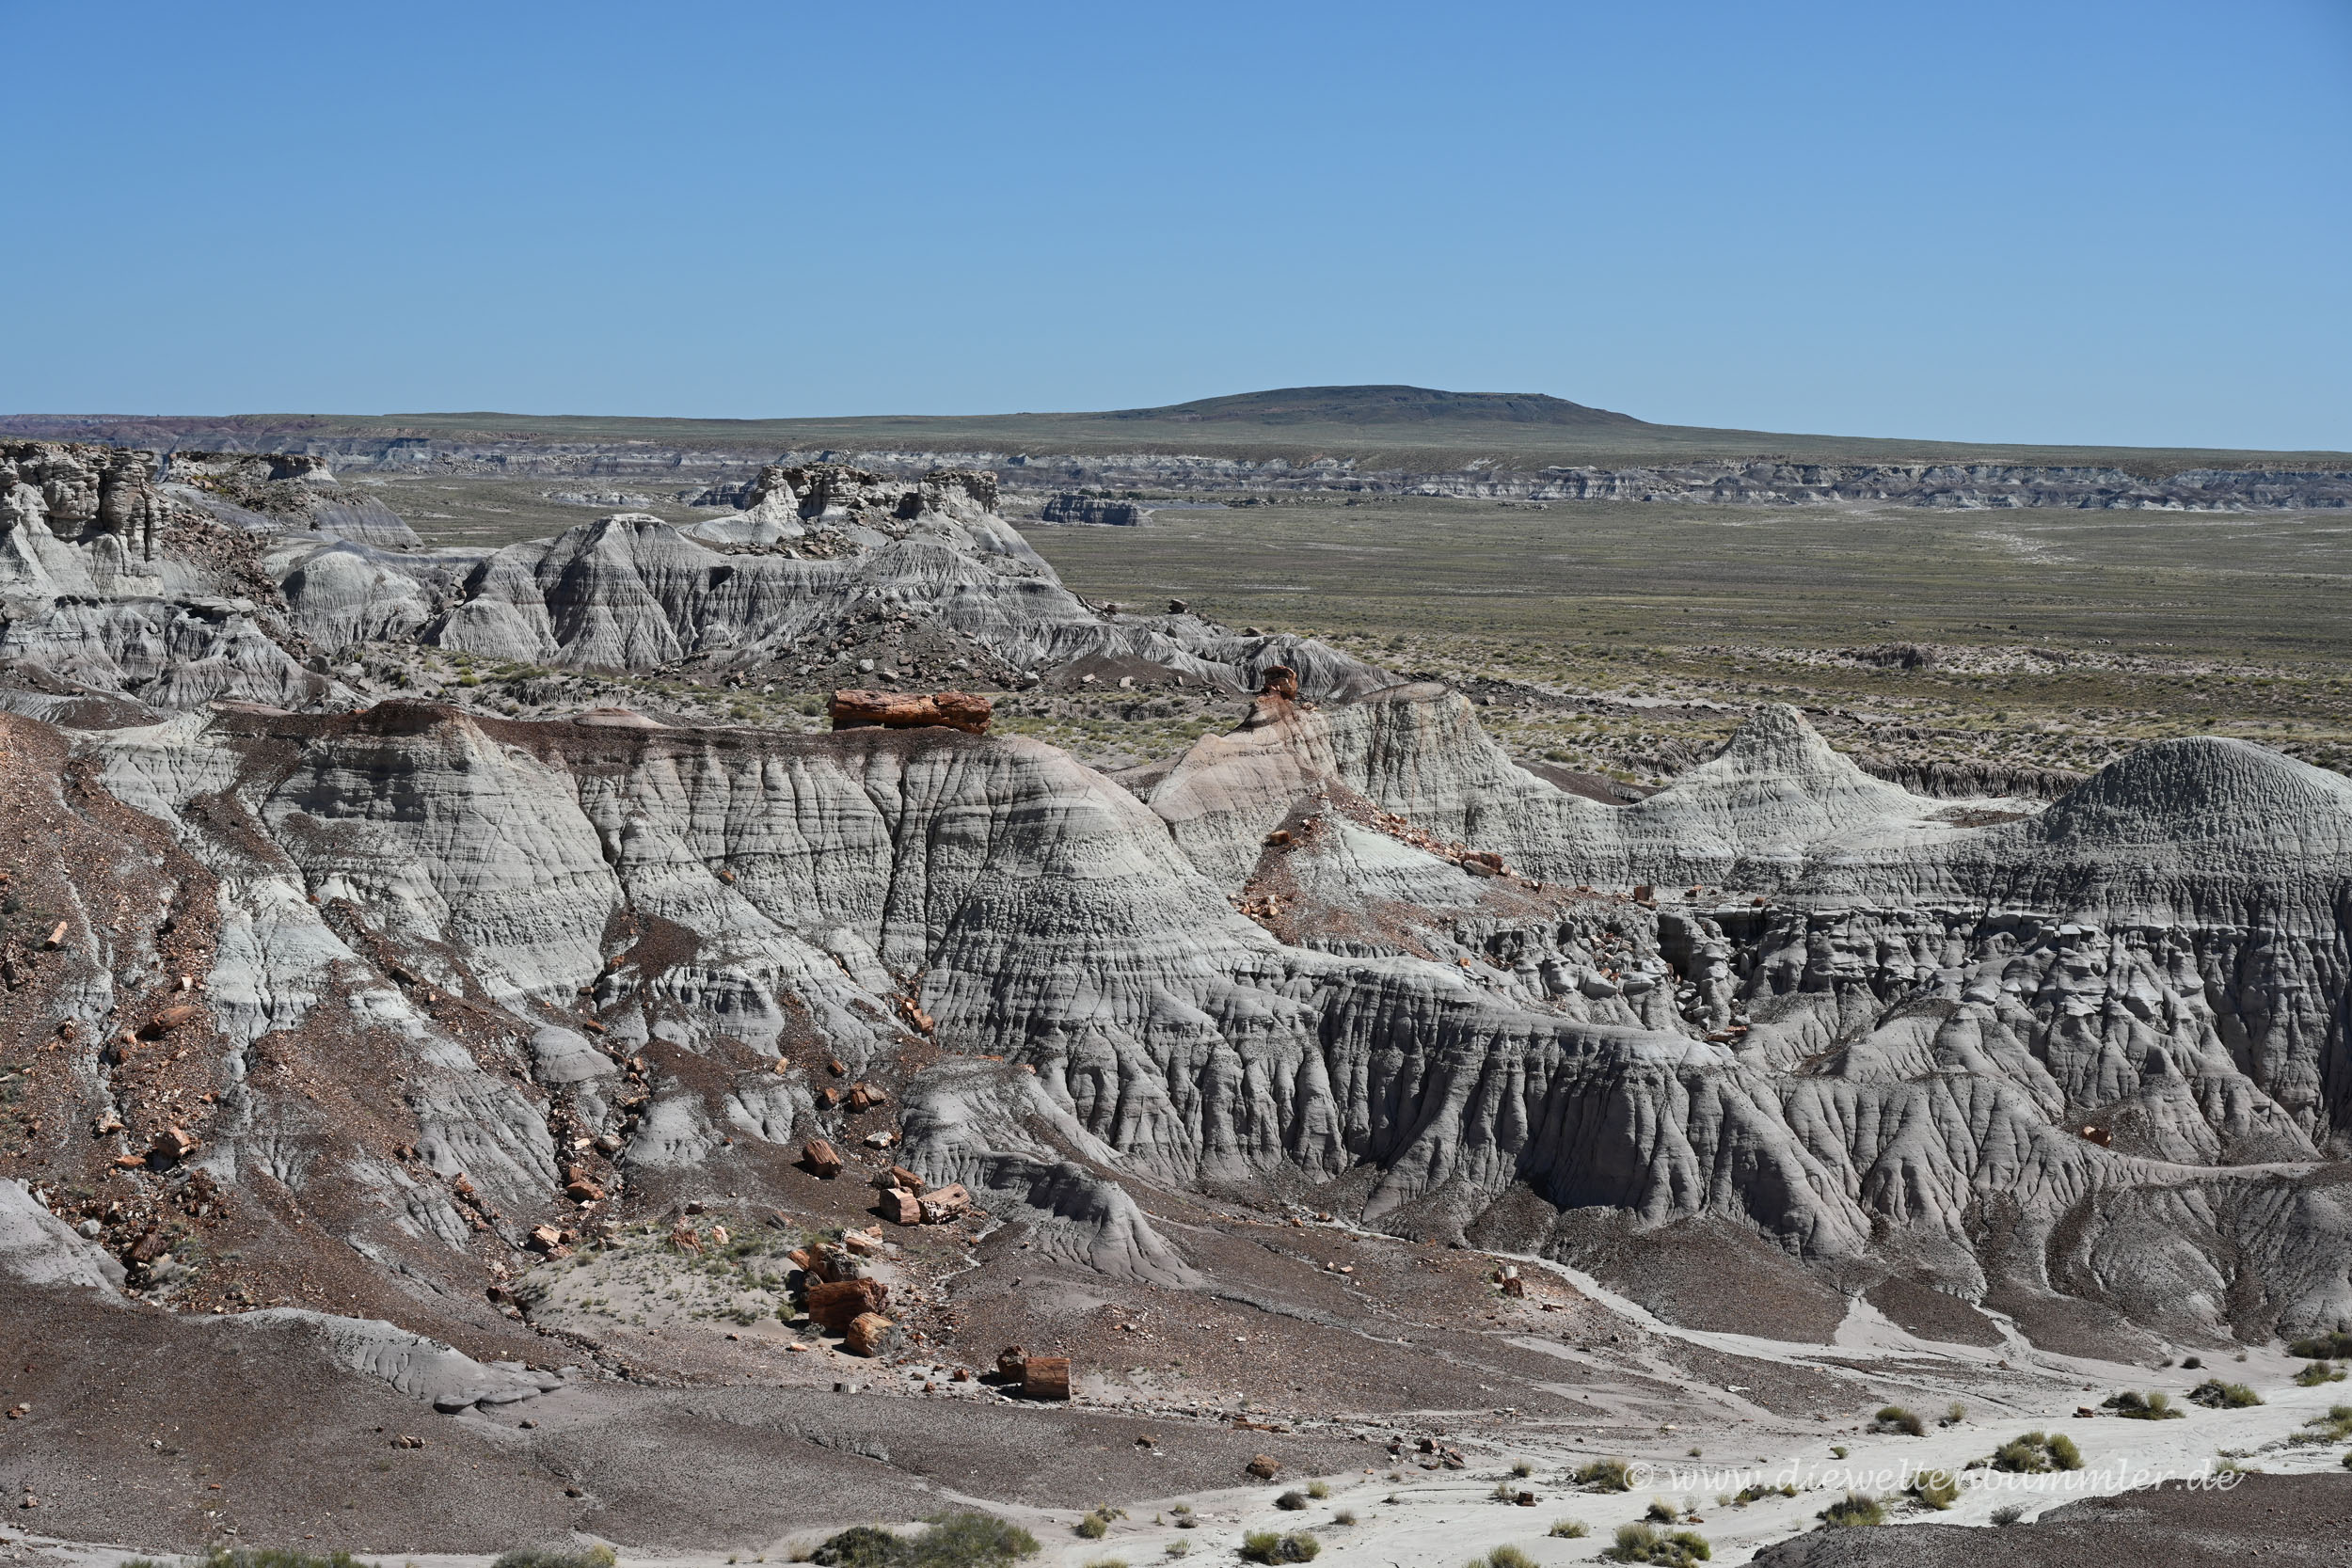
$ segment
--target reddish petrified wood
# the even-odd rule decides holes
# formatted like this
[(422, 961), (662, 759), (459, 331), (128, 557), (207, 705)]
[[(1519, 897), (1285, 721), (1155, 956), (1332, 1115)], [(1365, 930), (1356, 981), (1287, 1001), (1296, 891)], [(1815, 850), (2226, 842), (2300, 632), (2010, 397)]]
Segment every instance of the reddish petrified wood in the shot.
[(878, 726), (896, 728), (944, 726), (978, 736), (987, 733), (993, 708), (988, 698), (957, 691), (945, 691), (929, 695), (857, 689), (835, 690), (830, 705), (834, 729)]

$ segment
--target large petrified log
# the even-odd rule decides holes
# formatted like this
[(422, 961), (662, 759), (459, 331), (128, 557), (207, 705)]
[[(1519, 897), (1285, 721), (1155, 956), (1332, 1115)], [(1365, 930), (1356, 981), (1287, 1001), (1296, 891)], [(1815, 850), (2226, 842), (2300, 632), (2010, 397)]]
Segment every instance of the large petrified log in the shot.
[(834, 729), (878, 726), (894, 728), (945, 726), (978, 736), (987, 733), (993, 706), (988, 698), (957, 691), (946, 691), (929, 695), (857, 689), (835, 690), (830, 705)]

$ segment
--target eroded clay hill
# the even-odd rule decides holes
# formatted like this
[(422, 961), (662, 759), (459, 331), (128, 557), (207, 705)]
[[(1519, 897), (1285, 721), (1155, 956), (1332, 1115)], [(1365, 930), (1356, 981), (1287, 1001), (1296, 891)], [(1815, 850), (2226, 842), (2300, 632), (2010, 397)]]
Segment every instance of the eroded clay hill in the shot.
[[(1135, 1202), (1136, 1192), (1290, 1192), (1375, 1228), (1577, 1258), (1625, 1229), (1719, 1219), (1863, 1282), (1898, 1275), (2065, 1338), (2121, 1322), (2192, 1339), (2331, 1323), (2352, 1310), (2337, 1166), (2346, 1129), (2341, 1009), (2352, 784), (2245, 744), (2191, 740), (2149, 748), (2039, 814), (1921, 800), (1858, 773), (1785, 709), (1762, 712), (1717, 760), (1630, 808), (1570, 798), (1508, 767), (1451, 692), (1405, 687), (1347, 705), (1263, 699), (1243, 731), (1202, 741), (1146, 802), (1041, 744), (934, 729), (805, 736), (665, 728), (621, 714), (522, 725), (397, 701), (343, 716), (215, 711), (101, 732), (9, 720), (10, 815), (75, 871), (19, 871), (8, 1031), (49, 1097), (16, 1162), (91, 1184), (100, 1238), (154, 1291), (172, 1284), (136, 1253), (167, 1195), (199, 1180), (225, 1210), (284, 1205), (286, 1259), (316, 1255), (383, 1315), (444, 1314), (522, 1258), (534, 1225), (580, 1226), (574, 1182), (614, 1195), (606, 1215), (704, 1188), (788, 1197), (803, 1143), (895, 1124), (897, 1158), (1034, 1224), (1044, 1249), (1118, 1278), (1184, 1282), (1200, 1266)], [(892, 1108), (879, 1119), (849, 1106), (860, 1084)]]
[[(840, 469), (771, 473), (742, 513), (685, 531), (624, 516), (485, 556), (418, 551), (314, 473), (203, 461), (175, 480), (87, 449), (10, 449), (7, 700), (0, 720), (0, 1170), (28, 1185), (0, 1216), (0, 1263), (14, 1278), (182, 1311), (298, 1310), (314, 1349), (404, 1393), (469, 1407), (543, 1396), (551, 1339), (604, 1375), (830, 1375), (772, 1339), (816, 1275), (762, 1261), (794, 1239), (903, 1219), (896, 1260), (838, 1269), (872, 1335), (980, 1366), (1072, 1301), (1060, 1335), (1108, 1363), (1141, 1333), (1196, 1333), (1188, 1363), (1255, 1376), (1227, 1307), (1273, 1313), (1326, 1401), (1459, 1402), (1463, 1352), (1422, 1352), (1412, 1314), (1444, 1275), (1445, 1243), (1575, 1264), (1683, 1322), (1739, 1308), (1747, 1330), (1822, 1341), (1859, 1298), (1926, 1338), (2125, 1357), (2332, 1326), (2352, 1313), (2344, 1167), (2352, 1099), (2344, 1037), (2352, 784), (2241, 741), (2174, 740), (2139, 751), (2057, 800), (1925, 799), (1863, 773), (1788, 709), (1759, 709), (1721, 753), (1630, 805), (1569, 795), (1510, 764), (1463, 699), (1297, 643), (1083, 606), (993, 514), (981, 477), (886, 484)], [(522, 723), (414, 700), (370, 701), (313, 669), (360, 638), (601, 665), (817, 665), (855, 618), (887, 613), (940, 638), (933, 657), (1010, 674), (1120, 658), (1232, 687), (1285, 659), (1305, 673), (1133, 789), (1038, 741), (940, 727), (802, 734), (666, 724), (619, 709)], [(1266, 1210), (1326, 1217), (1327, 1253), (1271, 1256), (1249, 1227)], [(699, 1281), (645, 1284), (645, 1225)], [(1519, 1400), (1558, 1400), (1557, 1368), (1515, 1369)], [(1364, 1315), (1385, 1315), (1378, 1377), (1363, 1374)], [(1185, 1319), (1155, 1330), (1144, 1304), (1182, 1299)]]

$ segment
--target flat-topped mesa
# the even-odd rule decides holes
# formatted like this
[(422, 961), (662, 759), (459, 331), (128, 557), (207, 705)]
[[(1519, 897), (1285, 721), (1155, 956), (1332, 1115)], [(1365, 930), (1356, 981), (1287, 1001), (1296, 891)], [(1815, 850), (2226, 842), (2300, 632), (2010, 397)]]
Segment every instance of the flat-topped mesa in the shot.
[(943, 726), (977, 736), (988, 733), (993, 705), (988, 698), (958, 691), (945, 691), (928, 695), (846, 689), (834, 693), (829, 709), (834, 730), (867, 727), (906, 728)]

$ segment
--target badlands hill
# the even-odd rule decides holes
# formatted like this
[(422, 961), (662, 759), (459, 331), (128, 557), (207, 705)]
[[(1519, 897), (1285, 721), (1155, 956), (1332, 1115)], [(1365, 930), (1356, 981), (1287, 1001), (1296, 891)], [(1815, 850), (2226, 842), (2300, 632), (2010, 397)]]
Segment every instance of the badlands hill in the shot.
[[(1789, 708), (1760, 706), (1721, 753), (1631, 804), (1567, 793), (1512, 764), (1463, 696), (1304, 641), (1081, 602), (998, 516), (988, 474), (771, 467), (734, 513), (683, 528), (622, 515), (502, 550), (422, 551), (316, 468), (29, 442), (5, 448), (0, 800), (14, 845), (0, 934), (0, 1316), (40, 1342), (7, 1389), (31, 1415), (19, 1479), (46, 1532), (165, 1547), (336, 1528), (392, 1549), (480, 1551), (569, 1529), (702, 1551), (977, 1497), (1044, 1513), (1120, 1503), (1141, 1544), (1150, 1500), (1245, 1486), (1259, 1453), (1286, 1475), (1486, 1463), (1521, 1442), (1679, 1456), (1693, 1410), (1740, 1449), (1843, 1438), (1889, 1396), (1960, 1387), (2023, 1420), (2080, 1403), (2087, 1369), (2155, 1379), (2184, 1354), (2226, 1358), (2352, 1321), (2352, 1063), (2344, 1053), (2352, 783), (2242, 741), (2153, 745), (2053, 801), (1930, 800), (1862, 772)], [(434, 651), (754, 681), (776, 671), (921, 688), (1149, 678), (1255, 698), (1163, 768), (1114, 780), (1036, 740), (937, 727), (789, 734), (593, 708), (525, 721), (402, 693), (399, 658)], [(1075, 1358), (1077, 1404), (1037, 1413), (977, 1378), (1009, 1344)], [(175, 1368), (175, 1422), (92, 1380), (131, 1362)], [(271, 1431), (339, 1457), (317, 1475), (279, 1475), (254, 1443)], [(1804, 1528), (1810, 1506), (1765, 1497), (1749, 1544)], [(809, 1486), (746, 1489), (745, 1464), (810, 1463)], [(129, 1475), (200, 1504), (147, 1507)]]

